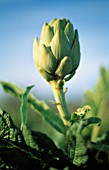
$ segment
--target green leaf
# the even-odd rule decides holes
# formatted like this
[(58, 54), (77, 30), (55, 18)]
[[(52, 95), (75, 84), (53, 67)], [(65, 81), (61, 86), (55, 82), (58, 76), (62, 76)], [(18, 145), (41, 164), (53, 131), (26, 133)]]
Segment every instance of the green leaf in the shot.
[(89, 157), (87, 153), (87, 148), (86, 144), (87, 142), (87, 138), (84, 137), (82, 132), (88, 125), (93, 124), (98, 124), (98, 126), (101, 122), (101, 119), (96, 117), (93, 117), (85, 118), (86, 114), (91, 110), (91, 107), (88, 105), (86, 105), (82, 107), (77, 109), (77, 111), (72, 114), (71, 119), (71, 123), (67, 131), (66, 136), (66, 143), (68, 151), (68, 154), (74, 165), (81, 166), (87, 163)]
[(21, 131), (17, 128), (16, 127), (13, 123), (11, 118), (9, 114), (5, 111), (0, 109), (0, 137), (5, 139), (9, 139), (11, 141), (18, 142), (16, 143), (21, 143), (23, 141), (24, 143), (24, 141)]
[(10, 116), (7, 112), (3, 111), (0, 109), (0, 157), (0, 164), (3, 163), (1, 166), (3, 166), (9, 169), (15, 169), (13, 170), (21, 169), (21, 170), (25, 169), (30, 170), (30, 169), (35, 170), (36, 168), (41, 169), (49, 169), (49, 167), (53, 167), (59, 169), (63, 168), (62, 169), (70, 164), (70, 162), (61, 150), (57, 148), (53, 141), (46, 135), (42, 133), (34, 131), (29, 130), (26, 125), (23, 125), (22, 132), (20, 129), (16, 128), (12, 121)]
[(81, 120), (79, 121), (73, 122), (73, 124), (68, 128), (66, 136), (66, 141), (68, 152), (68, 154), (70, 158), (72, 161), (72, 163), (78, 166), (81, 166), (85, 164), (88, 160), (87, 150), (85, 138), (83, 137), (81, 132), (83, 127), (83, 121)]
[(41, 133), (42, 132), (35, 131), (28, 129), (28, 128), (25, 124), (22, 129), (22, 131), (26, 145), (27, 145), (32, 148), (38, 150), (42, 150), (47, 152), (51, 152), (52, 149), (52, 153), (56, 153), (56, 151), (58, 156), (57, 148), (53, 141), (45, 134)]
[[(17, 146), (16, 144), (9, 141), (5, 139), (0, 138), (0, 157), (1, 159), (8, 168), (9, 169), (13, 168), (11, 169), (18, 170), (18, 169), (22, 170), (26, 168), (26, 170), (30, 170), (30, 169), (34, 170), (39, 169), (48, 169), (51, 167), (55, 167), (53, 168), (59, 169), (63, 168), (69, 165), (71, 165), (70, 161), (68, 161), (66, 157), (62, 152), (62, 151), (57, 148), (56, 149), (56, 153), (58, 150), (58, 155), (52, 154), (52, 147), (50, 153), (48, 153), (42, 150), (37, 150), (31, 149), (31, 148), (27, 146), (22, 144), (23, 145)], [(61, 157), (58, 157), (59, 156)]]
[[(64, 125), (59, 115), (55, 114), (54, 112), (50, 110), (48, 106), (47, 106), (45, 102), (42, 102), (42, 104), (40, 108), (40, 112), (44, 119), (46, 121), (59, 132), (65, 134), (65, 132), (66, 130)], [(33, 95), (29, 95), (29, 97), (28, 101), (33, 107), (33, 108), (38, 110), (37, 107), (37, 102)]]
[(34, 86), (28, 86), (25, 91), (23, 95), (22, 96), (21, 112), (21, 123), (22, 125), (21, 126), (26, 124), (27, 116), (27, 111), (28, 99), (28, 95), (30, 91)]
[(88, 160), (87, 149), (85, 145), (85, 141), (81, 134), (77, 134), (76, 137), (76, 145), (74, 153), (74, 157), (73, 162), (75, 165), (80, 166), (84, 165)]
[(8, 166), (8, 169), (12, 169), (11, 168), (15, 170), (20, 169), (22, 170), (26, 168), (28, 170), (30, 169), (35, 170), (36, 167), (40, 169), (41, 169), (41, 167), (45, 166), (45, 163), (40, 159), (42, 158), (38, 158), (36, 155), (32, 154), (31, 149), (29, 152), (29, 150), (25, 145), (25, 148), (21, 146), (17, 146), (17, 145), (5, 139), (1, 138), (0, 139), (0, 155), (1, 159), (4, 163), (7, 168)]
[[(35, 110), (42, 116), (43, 116), (44, 120), (48, 122), (51, 126), (59, 132), (65, 134), (65, 132), (66, 130), (64, 125), (59, 115), (56, 115), (49, 107), (44, 101), (41, 101), (36, 98), (31, 94), (29, 94), (28, 97), (28, 103), (30, 104), (31, 108)], [(1, 84), (5, 91), (15, 96), (20, 99), (21, 99), (22, 95), (24, 92), (25, 91), (21, 88), (20, 88), (17, 86), (15, 84), (3, 81), (1, 81)]]
[(101, 119), (97, 117), (90, 117), (83, 120), (83, 128), (82, 129), (86, 127), (91, 124), (98, 124), (98, 127), (101, 123)]

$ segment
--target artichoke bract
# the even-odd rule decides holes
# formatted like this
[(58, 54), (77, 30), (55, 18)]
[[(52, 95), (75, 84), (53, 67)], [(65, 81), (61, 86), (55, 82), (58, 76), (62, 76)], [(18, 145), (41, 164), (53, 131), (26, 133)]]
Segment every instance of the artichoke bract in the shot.
[(36, 67), (41, 74), (48, 82), (54, 80), (64, 79), (66, 76), (70, 75), (74, 75), (76, 70), (79, 65), (80, 59), (80, 46), (78, 36), (78, 31), (76, 30), (74, 30), (73, 26), (69, 20), (67, 19), (53, 19), (49, 24), (45, 23), (42, 29), (40, 40), (40, 42), (38, 42), (38, 38), (35, 38), (33, 47), (34, 61)]

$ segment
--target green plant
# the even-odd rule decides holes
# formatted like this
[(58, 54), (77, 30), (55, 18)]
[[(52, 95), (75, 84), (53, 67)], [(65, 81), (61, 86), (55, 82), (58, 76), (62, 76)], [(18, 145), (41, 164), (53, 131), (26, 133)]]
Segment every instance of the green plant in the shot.
[[(37, 37), (34, 42), (34, 61), (37, 69), (50, 85), (54, 93), (55, 101), (50, 101), (57, 107), (59, 114), (53, 112), (49, 106), (43, 101), (38, 100), (30, 91), (34, 86), (29, 86), (24, 90), (12, 83), (1, 81), (0, 83), (4, 90), (9, 93), (20, 99), (21, 103), (20, 111), (21, 115), (21, 125), (18, 129), (14, 124), (9, 114), (4, 110), (0, 108), (0, 169), (8, 169), (21, 170), (25, 169), (29, 170), (42, 169), (57, 169), (61, 170), (86, 169), (103, 169), (107, 170), (109, 165), (109, 130), (106, 126), (103, 130), (104, 114), (107, 111), (107, 106), (109, 94), (109, 71), (104, 68), (101, 69), (99, 82), (98, 82), (94, 92), (86, 91), (86, 96), (85, 105), (79, 108), (75, 112), (71, 113), (67, 104), (65, 97), (66, 89), (64, 88), (64, 84), (73, 77), (80, 62), (80, 48), (77, 30), (74, 31), (73, 26), (68, 19), (56, 19), (47, 24), (45, 24), (42, 30), (40, 42), (39, 44)], [(46, 122), (56, 131), (63, 136), (60, 142), (60, 145), (56, 145), (50, 137), (40, 132), (29, 129), (27, 122), (27, 117), (28, 105), (43, 117)]]

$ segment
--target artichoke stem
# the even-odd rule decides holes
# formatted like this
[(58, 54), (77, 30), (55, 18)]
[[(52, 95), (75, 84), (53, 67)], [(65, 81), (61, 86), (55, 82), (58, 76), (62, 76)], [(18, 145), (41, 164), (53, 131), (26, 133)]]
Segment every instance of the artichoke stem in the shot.
[(61, 82), (56, 80), (54, 80), (50, 82), (50, 84), (52, 87), (52, 88), (54, 95), (56, 103), (60, 103), (56, 105), (57, 108), (59, 112), (64, 124), (67, 126), (69, 125), (68, 121), (70, 118), (70, 112), (67, 104), (65, 99), (65, 95), (63, 87), (64, 83)]

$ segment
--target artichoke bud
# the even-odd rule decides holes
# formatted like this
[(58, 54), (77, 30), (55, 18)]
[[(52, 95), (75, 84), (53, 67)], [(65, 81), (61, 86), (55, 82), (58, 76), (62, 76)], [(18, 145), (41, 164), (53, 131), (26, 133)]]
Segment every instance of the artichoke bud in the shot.
[(35, 66), (36, 66), (38, 70), (44, 78), (48, 81), (60, 79), (64, 79), (64, 77), (68, 75), (71, 77), (71, 75), (75, 75), (72, 73), (75, 73), (80, 61), (80, 46), (79, 42), (78, 33), (76, 29), (75, 32), (73, 26), (68, 19), (53, 19), (48, 25), (47, 23), (43, 26), (40, 38), (40, 43), (39, 43), (37, 38), (35, 38), (33, 47), (34, 59)]

